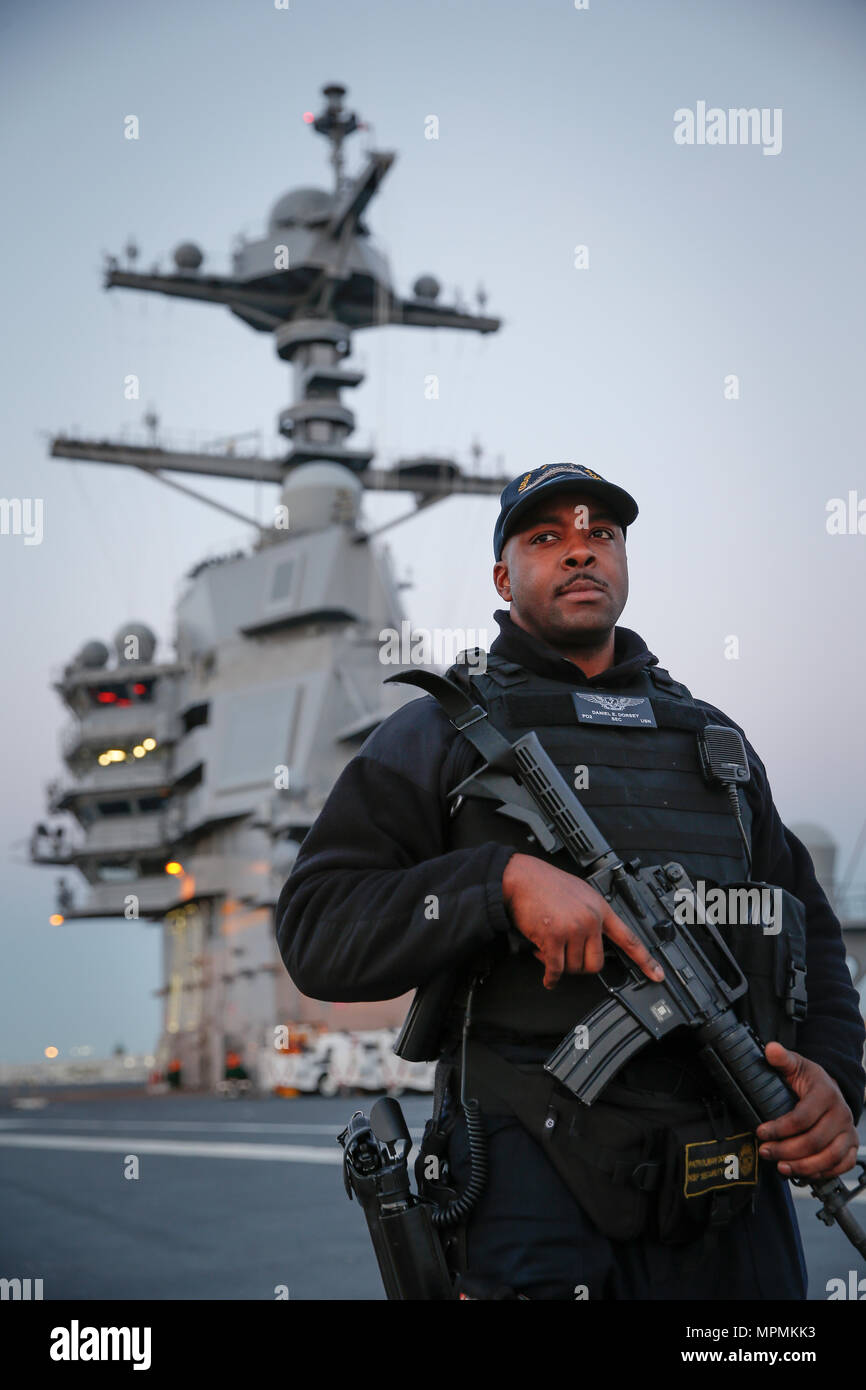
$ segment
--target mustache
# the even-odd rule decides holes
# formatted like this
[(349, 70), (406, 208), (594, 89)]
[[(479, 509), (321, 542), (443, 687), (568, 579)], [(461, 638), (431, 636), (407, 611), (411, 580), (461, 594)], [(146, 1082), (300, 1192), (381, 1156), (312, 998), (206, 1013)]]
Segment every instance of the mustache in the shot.
[(576, 584), (591, 584), (601, 589), (605, 589), (607, 585), (593, 576), (581, 573), (576, 575), (566, 583), (560, 586), (556, 592), (561, 593), (565, 592)]

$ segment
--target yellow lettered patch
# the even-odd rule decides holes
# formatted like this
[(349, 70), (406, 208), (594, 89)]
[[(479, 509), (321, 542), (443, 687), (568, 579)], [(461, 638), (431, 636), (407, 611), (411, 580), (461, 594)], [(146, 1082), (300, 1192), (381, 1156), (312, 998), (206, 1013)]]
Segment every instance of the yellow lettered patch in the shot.
[(756, 1185), (758, 1180), (757, 1139), (753, 1133), (748, 1132), (717, 1140), (694, 1142), (685, 1144), (685, 1161), (684, 1196), (689, 1197), (699, 1196), (711, 1190)]

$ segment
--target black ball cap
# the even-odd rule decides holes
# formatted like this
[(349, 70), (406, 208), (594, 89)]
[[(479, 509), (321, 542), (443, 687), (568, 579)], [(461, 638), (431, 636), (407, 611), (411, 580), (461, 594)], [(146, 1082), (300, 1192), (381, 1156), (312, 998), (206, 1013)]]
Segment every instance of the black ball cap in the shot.
[(497, 561), (501, 559), (503, 544), (517, 528), (519, 520), (535, 503), (539, 496), (568, 487), (573, 487), (589, 495), (598, 497), (609, 505), (614, 516), (618, 517), (624, 529), (634, 521), (638, 514), (638, 506), (632, 497), (623, 489), (604, 479), (597, 473), (580, 465), (567, 462), (541, 466), (514, 479), (503, 490), (500, 497), (501, 508), (494, 532), (494, 554)]

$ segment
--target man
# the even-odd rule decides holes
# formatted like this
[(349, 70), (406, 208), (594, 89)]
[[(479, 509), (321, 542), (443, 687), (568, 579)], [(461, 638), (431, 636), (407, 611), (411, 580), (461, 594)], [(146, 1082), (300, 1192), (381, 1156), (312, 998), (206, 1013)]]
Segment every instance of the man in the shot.
[[(729, 943), (751, 982), (744, 1015), (768, 1041), (765, 1055), (799, 1098), (789, 1115), (759, 1127), (760, 1166), (742, 1122), (728, 1113), (685, 1039), (675, 1034), (649, 1046), (621, 1070), (591, 1107), (582, 1107), (541, 1068), (553, 1045), (605, 995), (599, 980), (606, 940), (618, 944), (650, 978), (661, 978), (661, 968), (566, 857), (547, 858), (521, 827), (472, 797), (454, 806), (447, 794), (481, 763), (479, 756), (430, 697), (412, 701), (380, 725), (344, 770), (303, 845), (275, 910), (281, 954), (295, 983), (310, 996), (342, 1001), (387, 998), (454, 973), (462, 980), (440, 1048), (446, 1060), (456, 1058), (454, 1022), (476, 977), (467, 1095), (479, 1099), (488, 1143), (489, 1179), (465, 1227), (464, 1274), (470, 1288), (538, 1298), (804, 1298), (807, 1278), (786, 1178), (841, 1175), (855, 1164), (864, 1088), (862, 1018), (845, 963), (841, 932), (802, 843), (779, 821), (761, 759), (747, 743), (750, 780), (740, 792), (737, 818), (725, 793), (702, 776), (695, 741), (705, 723), (738, 726), (665, 673), (638, 634), (616, 625), (628, 594), (625, 535), (638, 510), (628, 493), (581, 466), (558, 464), (532, 470), (505, 487), (494, 537), (494, 584), (505, 603), (485, 673), (460, 663), (450, 671), (510, 739), (532, 727), (622, 860), (681, 864), (694, 883), (764, 882), (792, 893), (805, 907), (805, 938), (798, 947), (794, 924), (776, 936), (753, 924), (733, 928)], [(472, 1169), (465, 1123), (452, 1079), (442, 1111), (451, 1181), (464, 1189)], [(806, 1018), (791, 986), (804, 968), (809, 999)], [(742, 1161), (714, 1183), (732, 1148)]]

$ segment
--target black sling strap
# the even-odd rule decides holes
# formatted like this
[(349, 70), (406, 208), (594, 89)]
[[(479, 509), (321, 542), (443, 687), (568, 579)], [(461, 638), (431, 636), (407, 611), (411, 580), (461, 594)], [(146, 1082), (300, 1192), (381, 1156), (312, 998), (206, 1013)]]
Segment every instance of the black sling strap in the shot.
[(491, 724), (486, 710), (480, 705), (473, 702), (463, 690), (444, 676), (425, 670), (413, 670), (397, 673), (386, 678), (384, 683), (399, 683), (417, 685), (436, 699), (452, 723), (475, 747), (489, 765), (510, 770), (513, 763), (513, 752), (507, 739)]

